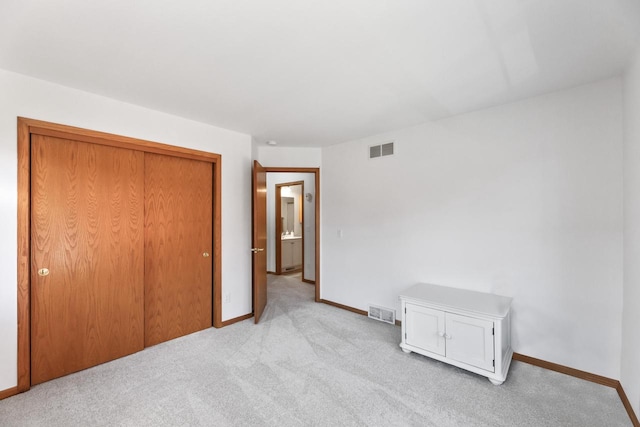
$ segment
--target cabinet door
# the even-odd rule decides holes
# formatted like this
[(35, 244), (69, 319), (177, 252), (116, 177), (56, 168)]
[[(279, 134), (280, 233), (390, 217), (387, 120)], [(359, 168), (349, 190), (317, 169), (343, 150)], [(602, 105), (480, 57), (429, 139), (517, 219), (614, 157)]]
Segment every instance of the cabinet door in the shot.
[(292, 247), (293, 247), (292, 261), (292, 265), (297, 267), (302, 265), (302, 243), (301, 239), (296, 239), (298, 240), (294, 240)]
[(494, 339), (493, 330), (494, 326), (493, 322), (450, 313), (446, 313), (446, 335), (447, 339), (446, 348), (446, 357), (489, 371), (494, 372)]
[(282, 263), (281, 268), (286, 269), (292, 266), (292, 259), (293, 255), (292, 250), (292, 242), (285, 240), (281, 242), (281, 257)]
[(445, 340), (441, 335), (445, 330), (445, 316), (444, 312), (427, 308), (413, 304), (407, 303), (406, 308), (405, 322), (406, 342), (407, 344), (444, 356), (445, 354)]

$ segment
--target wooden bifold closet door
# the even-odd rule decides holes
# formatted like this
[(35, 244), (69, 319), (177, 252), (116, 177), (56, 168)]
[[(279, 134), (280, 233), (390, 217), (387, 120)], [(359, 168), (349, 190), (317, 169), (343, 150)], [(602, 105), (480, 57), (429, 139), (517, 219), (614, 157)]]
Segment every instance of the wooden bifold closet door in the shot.
[(212, 326), (212, 223), (213, 165), (208, 162), (40, 135), (31, 135), (31, 384), (36, 384), (136, 352), (148, 346)]

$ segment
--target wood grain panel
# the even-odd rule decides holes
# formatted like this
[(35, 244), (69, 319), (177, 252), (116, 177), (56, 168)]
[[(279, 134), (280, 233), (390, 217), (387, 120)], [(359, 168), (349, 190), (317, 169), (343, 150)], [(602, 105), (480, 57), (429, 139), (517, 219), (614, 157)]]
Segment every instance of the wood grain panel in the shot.
[(261, 249), (252, 254), (252, 268), (253, 308), (255, 319), (255, 323), (258, 323), (267, 303), (266, 244), (267, 239), (266, 236), (266, 212), (267, 208), (266, 195), (267, 190), (266, 185), (266, 171), (258, 161), (254, 161), (254, 165), (252, 177), (253, 197), (253, 212), (252, 243), (254, 248)]
[(253, 317), (253, 313), (248, 313), (248, 314), (234, 318), (227, 320), (223, 322), (222, 326), (228, 326), (250, 318)]
[(281, 238), (278, 236), (282, 236), (282, 211), (281, 188), (282, 188), (279, 184), (275, 184), (275, 212), (274, 216), (275, 222), (275, 268), (275, 274), (280, 275), (282, 274), (282, 251)]
[(3, 390), (0, 391), (0, 400), (13, 396), (19, 393), (18, 388), (18, 386)]
[[(141, 152), (34, 135), (32, 139), (31, 176), (32, 233), (31, 238), (32, 261), (31, 274), (31, 383), (35, 384), (136, 352), (143, 348), (143, 307), (144, 265), (143, 212), (144, 156)], [(38, 275), (39, 268), (48, 268), (51, 273), (46, 276)]]
[[(212, 326), (212, 229), (213, 223), (212, 212), (213, 172), (211, 163), (155, 154), (145, 153), (145, 345), (150, 346)], [(203, 253), (211, 255), (205, 257)]]
[(571, 376), (599, 384), (610, 387), (616, 388), (617, 380), (605, 377), (584, 371), (536, 358), (517, 353), (514, 352), (512, 358), (514, 360), (526, 363)]
[(17, 179), (18, 183), (17, 242), (17, 320), (17, 375), (17, 387), (19, 393), (30, 389), (31, 384), (30, 361), (31, 346), (30, 335), (30, 310), (31, 230), (30, 225), (31, 219), (31, 186), (30, 182), (31, 166), (31, 143), (28, 123), (25, 119), (19, 118), (17, 131), (18, 137), (17, 151), (18, 157), (18, 174)]
[(101, 145), (111, 146), (179, 157), (209, 161), (214, 162), (220, 158), (218, 154), (168, 145), (154, 142), (101, 132), (63, 125), (30, 119), (21, 119), (28, 123), (31, 133), (45, 136), (49, 136), (64, 139), (69, 139)]
[(213, 221), (214, 225), (213, 232), (213, 245), (214, 249), (213, 272), (213, 298), (214, 302), (213, 311), (213, 326), (217, 328), (223, 327), (221, 306), (222, 308), (222, 260), (221, 256), (222, 250), (221, 238), (222, 220), (221, 214), (222, 198), (222, 187), (221, 178), (222, 174), (221, 163), (221, 157), (217, 162), (213, 163), (213, 179), (214, 183), (213, 206)]

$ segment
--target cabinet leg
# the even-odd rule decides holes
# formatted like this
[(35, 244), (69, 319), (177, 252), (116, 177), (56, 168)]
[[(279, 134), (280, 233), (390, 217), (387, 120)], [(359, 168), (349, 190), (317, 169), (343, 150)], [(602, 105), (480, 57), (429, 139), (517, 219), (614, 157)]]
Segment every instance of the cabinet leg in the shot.
[(405, 353), (411, 353), (411, 350), (410, 350), (403, 348), (402, 347), (402, 351)]
[(501, 385), (504, 381), (505, 380), (501, 381), (497, 380), (490, 378), (489, 377), (489, 381), (494, 385)]

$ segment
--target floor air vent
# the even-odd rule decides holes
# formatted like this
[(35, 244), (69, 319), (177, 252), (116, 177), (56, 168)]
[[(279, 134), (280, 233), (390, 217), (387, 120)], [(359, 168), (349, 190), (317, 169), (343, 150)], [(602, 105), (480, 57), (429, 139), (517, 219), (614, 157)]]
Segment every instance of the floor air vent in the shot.
[(377, 306), (373, 305), (369, 305), (368, 313), (368, 317), (376, 320), (395, 325), (395, 310), (390, 309)]

